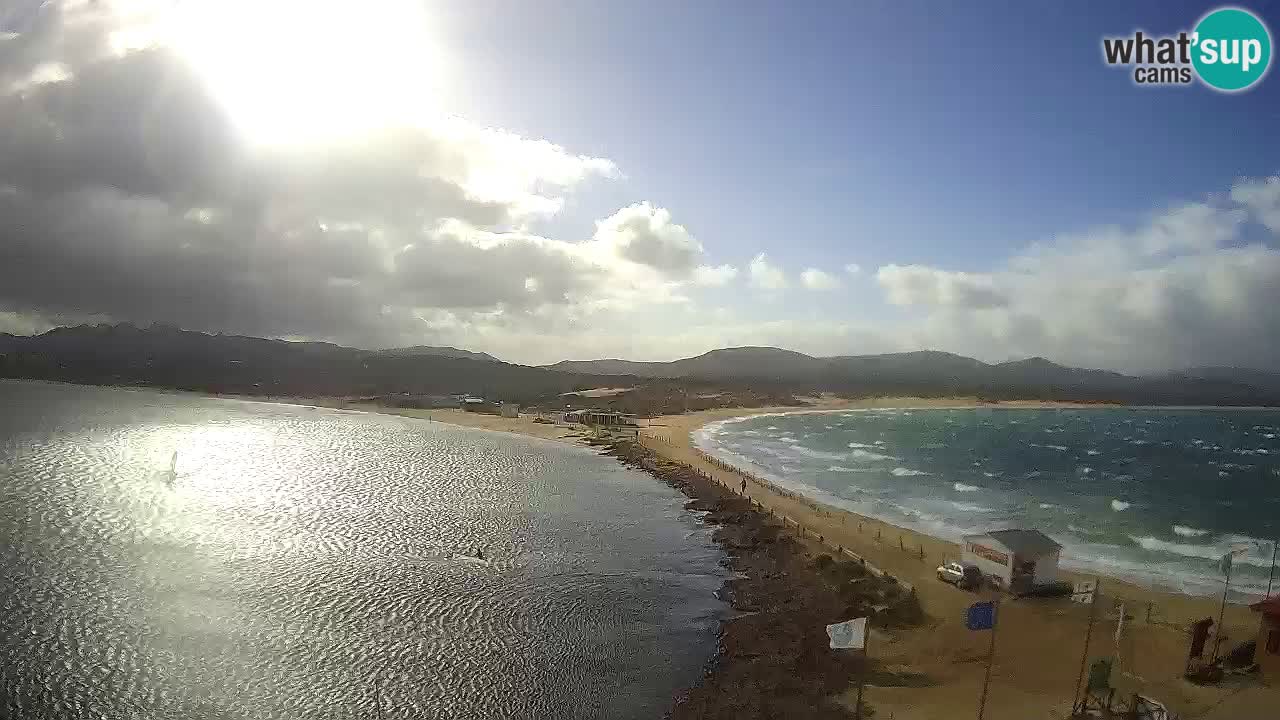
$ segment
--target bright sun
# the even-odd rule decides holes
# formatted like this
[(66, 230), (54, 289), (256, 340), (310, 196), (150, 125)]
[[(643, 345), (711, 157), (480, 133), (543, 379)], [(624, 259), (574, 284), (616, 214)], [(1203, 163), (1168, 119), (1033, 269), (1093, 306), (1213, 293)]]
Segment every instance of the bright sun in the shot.
[(166, 32), (168, 43), (189, 60), (249, 140), (266, 143), (302, 143), (364, 131), (390, 123), (423, 121), (438, 111), (444, 73), (420, 0), (189, 0), (181, 5)]

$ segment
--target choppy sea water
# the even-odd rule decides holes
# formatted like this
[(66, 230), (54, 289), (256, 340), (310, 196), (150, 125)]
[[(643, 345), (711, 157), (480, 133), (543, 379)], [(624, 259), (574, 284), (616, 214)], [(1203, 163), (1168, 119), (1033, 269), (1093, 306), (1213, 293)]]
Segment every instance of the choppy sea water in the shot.
[[(693, 685), (713, 652), (722, 606), (714, 596), (724, 578), (718, 549), (676, 491), (588, 450), (550, 442), (387, 416), (133, 391), (0, 381), (0, 716), (19, 718), (373, 718), (404, 718), (577, 718), (661, 716), (680, 689)], [(177, 450), (176, 475), (166, 473)]]
[(1248, 545), (1248, 553), (1235, 562), (1231, 588), (1242, 597), (1264, 593), (1272, 560), (1272, 541), (1280, 529), (1280, 412), (1268, 410), (1144, 409), (977, 409), (880, 409), (770, 415), (712, 424), (697, 432), (697, 444), (725, 460), (767, 476), (775, 482), (837, 506), (953, 541), (970, 532), (1013, 526), (1040, 528), (1064, 545), (1063, 565), (1117, 575), (1153, 586), (1195, 594), (1222, 592), (1223, 580), (1216, 562), (1234, 544)]

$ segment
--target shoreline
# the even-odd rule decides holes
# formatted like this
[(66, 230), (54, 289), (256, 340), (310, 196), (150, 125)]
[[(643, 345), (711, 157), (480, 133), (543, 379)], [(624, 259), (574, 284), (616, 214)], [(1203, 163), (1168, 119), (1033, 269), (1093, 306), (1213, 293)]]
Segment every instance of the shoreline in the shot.
[(915, 594), (844, 556), (830, 554), (825, 546), (789, 532), (786, 526), (751, 502), (686, 464), (671, 462), (642, 444), (627, 440), (612, 441), (592, 441), (623, 464), (644, 471), (690, 498), (684, 507), (704, 514), (701, 520), (714, 528), (712, 538), (725, 554), (724, 565), (733, 572), (717, 594), (730, 608), (720, 623), (717, 650), (698, 682), (676, 697), (668, 716), (674, 720), (699, 720), (765, 717), (796, 717), (841, 720), (857, 717), (855, 706), (840, 697), (854, 677), (868, 682), (906, 687), (919, 680), (916, 674), (886, 667), (854, 650), (830, 651), (825, 625), (868, 616), (871, 642), (882, 642), (925, 621)]
[[(866, 702), (884, 717), (932, 719), (966, 715), (981, 683), (987, 635), (966, 631), (961, 620), (967, 606), (981, 597), (938, 582), (932, 569), (944, 559), (957, 559), (960, 551), (953, 543), (761, 484), (742, 471), (709, 461), (694, 444), (693, 432), (711, 422), (776, 413), (802, 413), (867, 408), (986, 408), (1125, 407), (1090, 404), (1027, 403), (977, 404), (962, 399), (886, 398), (858, 401), (825, 399), (815, 406), (720, 409), (654, 418), (638, 432), (639, 442), (662, 462), (691, 469), (733, 496), (745, 478), (749, 497), (764, 512), (792, 520), (785, 530), (812, 553), (826, 545), (828, 554), (839, 557), (837, 548), (850, 551), (915, 588), (927, 619), (921, 628), (900, 632), (876, 645), (871, 654), (873, 666), (911, 675), (911, 686), (867, 683)], [(1120, 699), (1138, 691), (1163, 701), (1175, 712), (1212, 719), (1263, 716), (1280, 701), (1280, 689), (1198, 686), (1180, 679), (1187, 652), (1186, 627), (1197, 618), (1218, 616), (1218, 600), (1150, 589), (1102, 574), (1096, 626), (1089, 651), (1091, 661), (1117, 655), (1123, 660), (1112, 680)], [(1089, 608), (1061, 599), (1004, 600), (1002, 614), (1001, 649), (993, 670), (987, 716), (990, 720), (1020, 720), (1032, 712), (1063, 718), (1069, 714), (1073, 685), (1079, 668)], [(527, 416), (514, 419), (477, 415), (456, 410), (408, 411), (369, 405), (363, 409), (582, 444), (601, 445), (560, 426), (536, 424)], [(1227, 604), (1224, 648), (1255, 635), (1258, 621), (1246, 606)], [(846, 710), (853, 708), (855, 689), (850, 683), (833, 697)], [(1112, 635), (1123, 602), (1127, 626), (1118, 644)], [(754, 661), (718, 655), (716, 662), (734, 664)], [(1060, 573), (1067, 579), (1091, 578), (1065, 569)]]
[[(988, 635), (964, 629), (963, 612), (983, 596), (937, 582), (932, 569), (942, 559), (959, 557), (954, 544), (763, 485), (741, 471), (709, 460), (694, 444), (693, 432), (711, 422), (767, 414), (873, 408), (1003, 407), (1008, 408), (1101, 407), (1094, 404), (1031, 403), (969, 404), (958, 398), (885, 398), (855, 401), (822, 398), (813, 406), (730, 408), (655, 418), (638, 432), (636, 448), (588, 437), (580, 428), (533, 422), (531, 415), (508, 418), (449, 409), (416, 410), (329, 399), (222, 396), (231, 400), (301, 405), (411, 417), (465, 427), (532, 436), (607, 450), (620, 462), (642, 469), (692, 498), (686, 507), (702, 511), (735, 574), (718, 595), (732, 608), (721, 622), (719, 649), (699, 682), (678, 697), (672, 718), (801, 717), (851, 718), (859, 672), (867, 679), (865, 701), (881, 718), (928, 720), (966, 716), (974, 711), (984, 669)], [(1160, 700), (1174, 712), (1204, 720), (1268, 717), (1280, 703), (1280, 689), (1233, 681), (1217, 686), (1197, 686), (1180, 679), (1187, 650), (1187, 624), (1196, 618), (1217, 616), (1217, 600), (1155, 591), (1103, 576), (1088, 659), (1121, 658), (1111, 678), (1119, 701), (1136, 691)], [(1000, 649), (992, 669), (988, 720), (1023, 720), (1027, 717), (1067, 718), (1091, 608), (1063, 599), (1004, 599), (1000, 612)], [(827, 648), (823, 624), (856, 618), (865, 606), (833, 605), (853, 583), (888, 585), (873, 577), (851, 577), (842, 550), (847, 550), (913, 588), (924, 619), (872, 634), (868, 667)], [(1227, 609), (1225, 649), (1257, 634), (1257, 617), (1246, 608), (1233, 605)], [(1124, 608), (1125, 630), (1118, 642), (1112, 632)], [(824, 554), (835, 559), (835, 577), (818, 562)], [(749, 502), (736, 495), (742, 481), (747, 481)], [(215, 397), (207, 394), (171, 391), (175, 394)]]

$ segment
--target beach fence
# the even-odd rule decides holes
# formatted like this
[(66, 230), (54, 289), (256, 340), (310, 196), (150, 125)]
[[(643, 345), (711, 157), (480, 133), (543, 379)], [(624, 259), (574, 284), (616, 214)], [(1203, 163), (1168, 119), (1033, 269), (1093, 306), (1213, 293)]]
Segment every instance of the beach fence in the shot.
[[(812, 539), (859, 564), (875, 577), (893, 580), (904, 592), (914, 592), (914, 586), (873, 565), (864, 557), (827, 538), (818, 529), (806, 527), (802, 522), (766, 507), (757, 501), (751, 500), (753, 507), (780, 521), (784, 529), (791, 529), (800, 539)], [(834, 517), (830, 510), (813, 499), (780, 486), (768, 479), (727, 462), (695, 446), (691, 449), (703, 462), (725, 473), (744, 478), (757, 486), (765, 488), (774, 494), (792, 500), (824, 516)], [(674, 446), (669, 436), (642, 435), (639, 442), (644, 447), (649, 440), (668, 447)], [(740, 494), (738, 488), (731, 483), (725, 483), (711, 474), (694, 469), (704, 478), (721, 484), (736, 494)], [(922, 561), (925, 557), (923, 545), (910, 551)], [(901, 535), (899, 535), (899, 546), (904, 552), (910, 550)], [(845, 520), (845, 515), (841, 513), (840, 518), (842, 525)], [(661, 452), (657, 447), (648, 446), (653, 450)], [(877, 540), (881, 531), (877, 528)]]

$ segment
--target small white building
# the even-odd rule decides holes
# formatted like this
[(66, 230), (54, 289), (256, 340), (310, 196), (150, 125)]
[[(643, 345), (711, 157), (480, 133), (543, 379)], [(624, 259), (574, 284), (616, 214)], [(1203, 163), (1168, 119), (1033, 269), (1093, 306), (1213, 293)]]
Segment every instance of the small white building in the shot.
[(1025, 592), (1035, 586), (1056, 582), (1062, 545), (1037, 530), (1008, 529), (991, 531), (982, 534), (968, 535), (963, 538), (962, 562), (976, 565), (984, 574), (1000, 578), (1005, 588), (1015, 592)]

